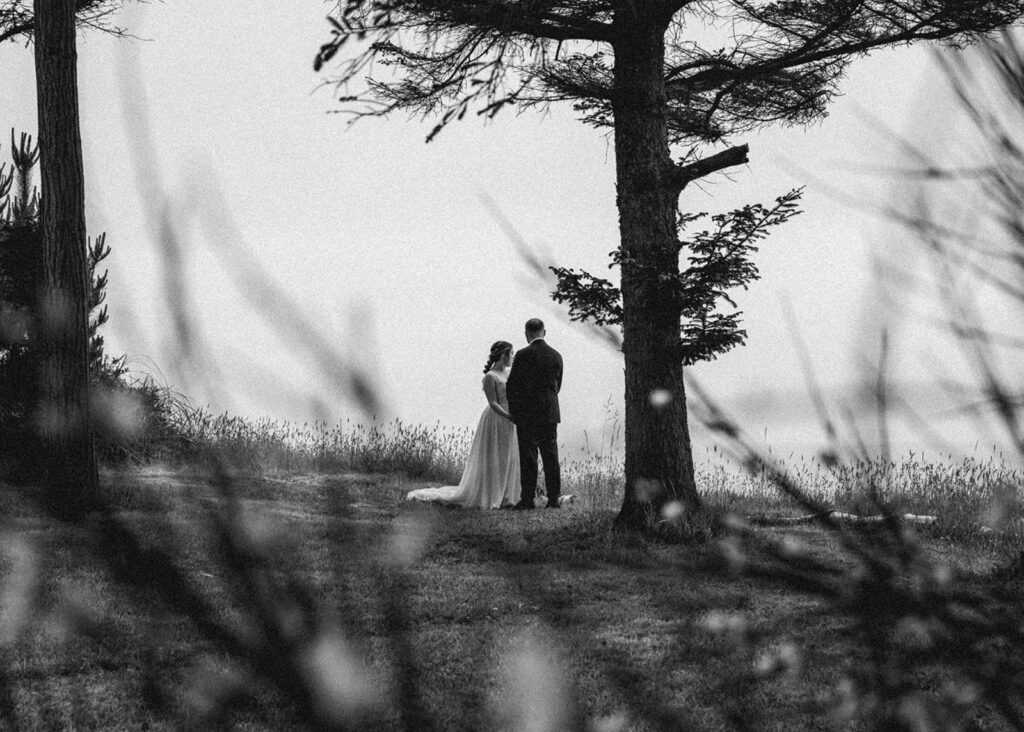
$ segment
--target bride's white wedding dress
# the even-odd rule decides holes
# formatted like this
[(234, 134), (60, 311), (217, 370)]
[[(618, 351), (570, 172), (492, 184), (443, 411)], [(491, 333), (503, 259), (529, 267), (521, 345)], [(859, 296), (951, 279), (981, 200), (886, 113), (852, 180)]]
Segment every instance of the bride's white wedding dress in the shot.
[(410, 492), (406, 499), (436, 502), (470, 508), (498, 508), (518, 502), (521, 491), (519, 457), (515, 426), (510, 420), (494, 411), (490, 405), (492, 399), (508, 413), (508, 405), (505, 387), (507, 376), (502, 372), (491, 370), (484, 375), (483, 386), (489, 402), (479, 420), (468, 459), (459, 485), (419, 489)]

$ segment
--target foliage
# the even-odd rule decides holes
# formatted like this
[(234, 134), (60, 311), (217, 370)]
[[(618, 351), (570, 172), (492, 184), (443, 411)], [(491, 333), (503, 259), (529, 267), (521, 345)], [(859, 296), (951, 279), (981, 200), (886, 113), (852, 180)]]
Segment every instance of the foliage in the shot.
[[(823, 500), (807, 491), (806, 481), (744, 438), (738, 426), (709, 397), (701, 395), (701, 419), (718, 434), (731, 453), (808, 512), (842, 547), (847, 566), (821, 560), (793, 541), (772, 541), (741, 520), (735, 521), (723, 551), (736, 574), (786, 583), (849, 618), (845, 629), (861, 648), (850, 664), (838, 696), (844, 718), (877, 729), (1024, 729), (1024, 686), (1020, 613), (1024, 603), (1024, 549), (1022, 545), (1022, 477), (1019, 469), (991, 472), (992, 465), (969, 460), (940, 470), (920, 460), (913, 471), (892, 471), (884, 458), (860, 473), (861, 505), (871, 506), (886, 519), (871, 530), (847, 530), (821, 511)], [(968, 366), (957, 364), (952, 402), (967, 400), (980, 430), (998, 430), (1018, 465), (1024, 458), (1024, 436), (1019, 371), (1022, 343), (1005, 325), (1019, 320), (1024, 301), (1024, 233), (1020, 204), (1024, 197), (1024, 163), (1019, 130), (1023, 113), (1024, 51), (1018, 37), (1009, 34), (981, 45), (977, 54), (942, 59), (966, 120), (955, 125), (957, 138), (974, 142), (962, 160), (945, 159), (951, 150), (927, 150), (903, 143), (917, 166), (898, 172), (893, 185), (903, 188), (909, 179), (921, 181), (912, 210), (886, 205), (888, 212), (914, 234), (927, 258), (925, 267), (906, 246), (882, 273), (897, 283), (904, 298), (927, 293), (934, 312), (946, 313), (945, 327)], [(995, 569), (984, 578), (964, 576), (949, 565), (956, 553), (934, 553), (901, 515), (910, 493), (942, 507), (932, 531), (948, 531), (954, 526), (974, 543), (992, 542)], [(824, 455), (830, 473), (849, 475), (857, 462), (838, 444), (837, 433), (823, 409), (826, 432), (834, 443)], [(767, 549), (773, 560), (754, 566), (747, 552)], [(881, 425), (885, 424), (886, 390), (882, 384), (876, 391)], [(924, 271), (935, 272), (934, 291), (925, 279), (907, 275)]]
[(39, 158), (38, 146), (34, 146), (30, 137), (23, 133), (17, 145), (12, 128), (11, 139), (13, 165), (8, 173), (6, 164), (0, 164), (0, 428), (9, 433), (25, 422), (37, 388), (38, 368), (31, 342), (35, 328), (35, 310), (37, 294), (43, 277), (41, 249), (36, 225), (38, 214), (38, 192), (31, 184), (33, 169)]
[[(31, 36), (34, 28), (34, 12), (33, 3), (29, 0), (0, 0), (0, 42)], [(76, 0), (76, 23), (81, 28), (98, 29), (116, 36), (126, 36), (125, 29), (110, 24), (109, 19), (120, 6), (124, 4), (124, 0)]]
[[(767, 236), (771, 228), (784, 223), (799, 213), (797, 206), (802, 194), (802, 187), (779, 197), (771, 208), (758, 204), (750, 204), (726, 214), (718, 214), (710, 217), (714, 227), (680, 242), (680, 249), (688, 255), (688, 266), (674, 277), (661, 273), (654, 273), (671, 286), (680, 305), (682, 317), (680, 353), (683, 363), (688, 365), (709, 360), (745, 342), (747, 332), (739, 327), (740, 312), (724, 314), (715, 312), (720, 300), (737, 307), (727, 291), (737, 287), (747, 289), (750, 283), (759, 279), (759, 272), (751, 257), (759, 248), (755, 245)], [(622, 325), (621, 293), (610, 281), (596, 277), (585, 271), (558, 267), (549, 267), (558, 280), (551, 297), (558, 303), (569, 303), (569, 313), (572, 320), (604, 325)], [(680, 214), (680, 230), (708, 215), (701, 214)], [(610, 253), (613, 268), (622, 264), (621, 250)]]
[[(634, 21), (663, 29), (667, 42), (664, 69), (666, 121), (673, 143), (709, 144), (773, 123), (802, 124), (822, 117), (850, 60), (874, 48), (898, 45), (924, 39), (943, 39), (954, 46), (968, 44), (979, 35), (1020, 21), (1024, 3), (981, 0), (945, 3), (874, 0), (787, 2), (669, 3), (646, 16), (637, 12), (628, 22), (614, 22), (622, 6), (611, 0), (559, 0), (543, 4), (465, 0), (345, 0), (337, 2), (329, 37), (313, 61), (317, 71), (340, 58), (336, 78), (344, 93), (340, 100), (357, 115), (381, 115), (398, 110), (440, 117), (430, 136), (472, 110), (487, 118), (505, 107), (571, 102), (586, 122), (601, 127), (613, 126), (616, 56), (629, 43)], [(388, 71), (362, 89), (351, 90), (376, 59)]]
[[(1019, 730), (1024, 725), (1020, 647), (1024, 637), (1016, 617), (1024, 600), (1024, 585), (1016, 568), (1024, 540), (1024, 522), (1018, 501), (1006, 499), (1021, 483), (1020, 469), (965, 460), (961, 465), (901, 464), (829, 453), (816, 468), (835, 477), (837, 491), (830, 496), (803, 473), (754, 446), (714, 400), (697, 388), (699, 419), (718, 436), (727, 450), (768, 488), (804, 512), (803, 522), (829, 534), (838, 554), (830, 558), (812, 550), (801, 535), (774, 535), (740, 514), (727, 519), (720, 545), (724, 565), (732, 575), (771, 583), (805, 594), (834, 614), (858, 650), (851, 656), (836, 690), (834, 712), (840, 722), (859, 722), (872, 729), (961, 729), (973, 718)], [(950, 566), (949, 555), (929, 550), (927, 537), (947, 534), (952, 530), (965, 545), (992, 547), (999, 578), (976, 582)], [(800, 656), (799, 641), (782, 656), (754, 659), (752, 672), (740, 676), (748, 688), (793, 668), (793, 659)], [(828, 506), (838, 498), (877, 515), (876, 520), (847, 523)], [(943, 511), (935, 520), (918, 528), (901, 512), (923, 506)], [(742, 709), (740, 717), (749, 723), (753, 707)], [(1002, 585), (1003, 577), (1015, 577), (1009, 586)]]
[[(0, 297), (5, 309), (30, 314), (35, 305), (42, 280), (42, 255), (38, 229), (39, 192), (31, 183), (33, 170), (39, 158), (39, 146), (33, 146), (31, 137), (22, 132), (19, 143), (15, 145), (15, 132), (11, 130), (13, 167), (4, 175), (5, 166), (0, 164)], [(105, 300), (108, 271), (98, 274), (99, 265), (111, 254), (104, 233), (87, 243), (87, 263), (90, 288), (88, 300), (90, 349), (89, 354), (90, 370), (96, 374), (104, 360), (103, 337), (98, 331), (109, 319), (106, 306), (98, 310)], [(6, 332), (2, 345), (31, 341), (31, 315), (22, 319), (24, 324), (18, 333)]]
[[(36, 320), (37, 300), (43, 281), (42, 249), (38, 224), (39, 208), (39, 192), (32, 184), (33, 171), (39, 159), (39, 149), (24, 132), (15, 144), (15, 134), (12, 129), (11, 140), (13, 164), (8, 172), (6, 164), (0, 166), (0, 429), (9, 436), (7, 445), (20, 445), (13, 450), (24, 453), (24, 446), (9, 435), (25, 430), (38, 387), (37, 324)], [(88, 242), (86, 255), (90, 287), (88, 298), (89, 371), (94, 382), (110, 385), (126, 372), (123, 359), (111, 359), (104, 353), (104, 339), (99, 330), (109, 319), (105, 302), (108, 271), (99, 272), (100, 265), (111, 253), (104, 234)]]
[(192, 408), (184, 399), (177, 399), (172, 410), (164, 408), (178, 442), (149, 449), (159, 459), (174, 463), (201, 464), (217, 463), (229, 466), (232, 470), (258, 474), (294, 471), (328, 472), (339, 471), (398, 474), (417, 479), (432, 479), (451, 484), (458, 484), (472, 437), (468, 430), (408, 424), (396, 419), (385, 424), (339, 423), (333, 426), (323, 422), (297, 424), (267, 419), (249, 419)]
[(159, 385), (150, 377), (133, 374), (126, 364), (127, 359), (123, 356), (117, 359), (106, 358), (94, 378), (92, 395), (96, 424), (95, 437), (97, 456), (102, 463), (109, 465), (150, 463), (183, 453), (187, 449), (188, 439), (181, 431), (182, 416), (188, 408), (183, 398), (170, 389)]
[[(37, 219), (39, 211), (38, 205), (39, 201), (38, 192), (31, 184), (32, 171), (39, 158), (39, 146), (33, 146), (30, 136), (25, 133), (21, 134), (18, 144), (15, 144), (15, 134), (12, 128), (11, 141), (13, 164), (11, 171), (5, 174), (6, 163), (0, 163), (0, 222), (13, 226), (26, 225), (33, 223)], [(10, 193), (15, 183), (14, 191), (13, 198)]]

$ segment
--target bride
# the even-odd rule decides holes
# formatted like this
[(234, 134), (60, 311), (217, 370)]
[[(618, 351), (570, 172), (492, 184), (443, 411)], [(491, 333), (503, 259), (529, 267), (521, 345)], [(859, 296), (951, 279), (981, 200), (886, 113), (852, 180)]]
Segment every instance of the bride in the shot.
[(419, 489), (410, 492), (406, 499), (436, 502), (470, 508), (498, 508), (515, 504), (519, 500), (521, 491), (519, 457), (516, 429), (511, 419), (506, 396), (506, 383), (513, 352), (512, 343), (498, 341), (491, 346), (489, 357), (484, 369), (483, 388), (488, 404), (479, 420), (468, 459), (459, 485)]

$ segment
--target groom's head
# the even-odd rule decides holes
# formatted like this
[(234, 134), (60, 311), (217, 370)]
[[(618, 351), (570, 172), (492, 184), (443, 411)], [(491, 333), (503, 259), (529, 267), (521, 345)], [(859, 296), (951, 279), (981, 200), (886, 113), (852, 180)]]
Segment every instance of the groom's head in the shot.
[(544, 324), (539, 318), (532, 318), (525, 323), (525, 336), (528, 344), (538, 338), (543, 338), (546, 333)]

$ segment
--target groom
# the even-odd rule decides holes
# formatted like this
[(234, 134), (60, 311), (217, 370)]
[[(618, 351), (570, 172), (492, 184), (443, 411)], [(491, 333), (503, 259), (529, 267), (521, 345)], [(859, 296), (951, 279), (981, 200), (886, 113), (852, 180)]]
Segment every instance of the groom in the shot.
[(529, 345), (516, 353), (506, 386), (510, 414), (517, 429), (522, 485), (521, 499), (514, 508), (520, 510), (533, 509), (538, 475), (538, 450), (543, 464), (548, 508), (559, 508), (560, 478), (557, 442), (557, 425), (560, 421), (558, 397), (562, 381), (563, 367), (561, 355), (545, 342), (545, 327), (541, 320), (534, 318), (525, 323), (525, 336)]

